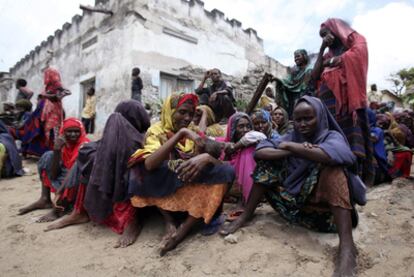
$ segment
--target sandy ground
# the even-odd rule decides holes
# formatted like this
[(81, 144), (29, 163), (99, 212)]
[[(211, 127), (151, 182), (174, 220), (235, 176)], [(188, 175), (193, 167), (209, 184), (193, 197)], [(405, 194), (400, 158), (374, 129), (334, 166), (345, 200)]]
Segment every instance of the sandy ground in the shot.
[[(19, 208), (38, 198), (40, 191), (38, 175), (33, 175), (7, 180), (0, 180), (0, 230), (1, 234), (0, 249), (0, 276), (331, 276), (333, 269), (333, 260), (338, 240), (336, 235), (315, 233), (300, 227), (289, 225), (282, 219), (266, 204), (260, 208), (251, 224), (235, 234), (238, 243), (231, 244), (218, 235), (207, 237), (194, 233), (173, 251), (161, 259), (158, 254), (159, 244), (163, 231), (162, 219), (156, 216), (147, 219), (143, 231), (135, 244), (125, 249), (114, 249), (113, 245), (119, 236), (107, 229), (90, 223), (46, 233), (42, 231), (48, 224), (33, 222), (46, 211), (37, 211), (21, 216), (16, 215)], [(414, 186), (412, 181), (399, 179), (371, 190), (368, 195), (369, 201), (365, 207), (360, 207), (360, 224), (353, 233), (360, 253), (359, 260), (359, 276), (414, 276)], [(25, 166), (35, 173), (35, 162), (25, 162)]]

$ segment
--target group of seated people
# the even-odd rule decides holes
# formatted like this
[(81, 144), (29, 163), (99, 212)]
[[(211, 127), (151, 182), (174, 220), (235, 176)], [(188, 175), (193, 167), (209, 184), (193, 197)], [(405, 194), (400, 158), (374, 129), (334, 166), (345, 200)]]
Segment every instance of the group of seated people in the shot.
[[(223, 200), (233, 186), (239, 191), (243, 212), (231, 223), (220, 228), (220, 233), (226, 235), (234, 232), (250, 219), (264, 195), (273, 208), (289, 221), (317, 230), (327, 232), (338, 231), (343, 247), (349, 246), (348, 251), (354, 251), (351, 231), (358, 221), (353, 197), (348, 184), (349, 177), (354, 173), (352, 167), (356, 160), (341, 129), (319, 98), (304, 96), (297, 101), (293, 111), (293, 122), (287, 118), (287, 112), (281, 107), (277, 107), (270, 113), (264, 109), (258, 109), (250, 115), (240, 112), (233, 113), (228, 122), (226, 131), (214, 121), (214, 114), (208, 106), (198, 106), (198, 97), (193, 94), (174, 94), (167, 99), (162, 109), (161, 120), (151, 125), (147, 112), (139, 102), (132, 100), (121, 102), (107, 120), (101, 140), (89, 142), (81, 121), (75, 118), (65, 118), (53, 150), (42, 155), (38, 163), (39, 176), (41, 181), (41, 196), (37, 201), (21, 209), (18, 214), (24, 214), (37, 209), (51, 208), (51, 212), (39, 218), (38, 222), (50, 222), (64, 215), (62, 219), (48, 226), (46, 232), (91, 220), (109, 227), (116, 233), (123, 234), (116, 246), (124, 247), (133, 243), (139, 234), (146, 216), (145, 207), (156, 207), (165, 220), (166, 228), (161, 255), (176, 247), (195, 226), (201, 225), (202, 232), (216, 232), (221, 223)], [(410, 149), (399, 141), (401, 130), (392, 115), (378, 114), (376, 118), (387, 117), (388, 122), (379, 121), (378, 128), (373, 124), (372, 135), (377, 134), (376, 145), (381, 143), (377, 137), (389, 137), (394, 146), (388, 146), (388, 142), (382, 142), (394, 155), (394, 163), (391, 167), (387, 161), (388, 176), (397, 176), (398, 172), (405, 173), (406, 168), (399, 155)]]
[[(39, 209), (52, 209), (49, 213), (39, 218), (39, 222), (56, 221), (44, 229), (49, 231), (92, 221), (103, 225), (122, 235), (116, 243), (116, 247), (125, 247), (135, 242), (147, 217), (155, 211), (161, 214), (165, 222), (165, 235), (162, 239), (161, 256), (175, 248), (194, 228), (199, 228), (204, 235), (218, 233), (225, 236), (235, 232), (251, 218), (260, 202), (265, 198), (274, 209), (289, 222), (324, 232), (337, 232), (340, 239), (337, 270), (342, 276), (350, 276), (355, 272), (357, 251), (352, 236), (352, 229), (359, 223), (355, 204), (364, 205), (366, 201), (361, 162), (363, 157), (356, 152), (358, 144), (350, 137), (338, 118), (349, 120), (356, 118), (361, 125), (360, 136), (366, 131), (369, 135), (366, 139), (374, 145), (373, 155), (376, 159), (371, 165), (375, 170), (375, 182), (379, 183), (400, 176), (409, 177), (411, 164), (412, 131), (414, 127), (412, 114), (406, 112), (395, 115), (368, 110), (370, 129), (363, 129), (366, 112), (364, 108), (359, 114), (339, 113), (334, 109), (350, 108), (329, 100), (334, 93), (328, 90), (317, 97), (307, 95), (308, 86), (293, 85), (281, 94), (287, 105), (263, 105), (251, 114), (220, 109), (220, 105), (230, 105), (233, 100), (230, 89), (220, 78), (220, 71), (212, 70), (207, 74), (219, 90), (203, 89), (201, 85), (196, 94), (173, 94), (166, 99), (161, 111), (160, 121), (152, 124), (146, 111), (140, 102), (133, 100), (120, 102), (106, 121), (101, 140), (89, 142), (81, 121), (75, 118), (67, 118), (63, 120), (58, 132), (50, 132), (56, 137), (52, 150), (44, 153), (37, 164), (41, 185), (41, 194), (38, 200), (18, 211), (20, 215)], [(228, 213), (229, 224), (223, 224), (223, 203), (233, 191), (239, 196), (236, 208)], [(332, 36), (337, 33), (326, 33), (326, 27), (335, 30), (335, 24), (344, 24), (334, 19), (322, 25), (321, 34), (324, 40), (323, 50), (336, 42)], [(295, 73), (307, 80), (309, 73), (306, 64), (294, 69)], [(303, 63), (306, 52), (300, 50), (295, 53), (295, 59)], [(329, 56), (327, 66), (340, 62)], [(16, 156), (7, 148), (6, 157)], [(322, 78), (329, 84), (328, 76), (322, 74)], [(0, 128), (1, 133), (8, 132), (7, 128)], [(289, 89), (297, 90), (297, 94), (291, 94)], [(348, 34), (358, 38), (355, 31)], [(367, 149), (365, 157), (370, 157)], [(299, 79), (291, 78), (292, 83)], [(227, 122), (227, 126), (218, 124)]]

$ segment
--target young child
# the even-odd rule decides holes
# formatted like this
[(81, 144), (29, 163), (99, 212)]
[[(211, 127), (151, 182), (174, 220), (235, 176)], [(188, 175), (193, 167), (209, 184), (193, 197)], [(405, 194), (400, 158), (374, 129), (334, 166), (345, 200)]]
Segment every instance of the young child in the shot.
[[(194, 154), (194, 156), (204, 153), (207, 153), (213, 157), (217, 159), (219, 159), (221, 155), (223, 149), (223, 145), (220, 143), (208, 138), (200, 138), (200, 140), (198, 144), (197, 145), (196, 150)], [(168, 167), (171, 171), (175, 172), (177, 169), (184, 161), (183, 159), (176, 159), (174, 160), (169, 160), (168, 163)]]

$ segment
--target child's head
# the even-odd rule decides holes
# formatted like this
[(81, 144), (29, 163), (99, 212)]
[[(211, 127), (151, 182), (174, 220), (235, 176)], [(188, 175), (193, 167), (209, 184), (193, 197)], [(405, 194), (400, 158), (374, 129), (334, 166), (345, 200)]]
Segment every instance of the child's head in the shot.
[(22, 87), (26, 87), (27, 83), (28, 82), (24, 79), (17, 79), (15, 85), (17, 89), (21, 88)]
[(140, 69), (137, 67), (136, 67), (132, 69), (132, 76), (134, 77), (138, 77), (140, 73)]

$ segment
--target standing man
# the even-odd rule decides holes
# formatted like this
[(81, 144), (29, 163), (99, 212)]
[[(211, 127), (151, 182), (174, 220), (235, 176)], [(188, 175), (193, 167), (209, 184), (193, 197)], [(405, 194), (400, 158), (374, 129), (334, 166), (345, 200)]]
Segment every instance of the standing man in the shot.
[(86, 101), (85, 100), (85, 105), (82, 112), (82, 122), (85, 128), (87, 134), (88, 133), (94, 133), (96, 109), (96, 101), (95, 90), (92, 86), (87, 92)]
[(24, 79), (17, 79), (15, 86), (18, 91), (15, 102), (16, 102), (19, 100), (26, 99), (24, 100), (30, 100), (33, 95), (33, 91), (32, 91), (26, 87), (27, 85), (27, 81)]
[(143, 83), (141, 78), (139, 77), (140, 71), (141, 70), (137, 67), (132, 69), (132, 94), (131, 98), (140, 102), (141, 102), (142, 96)]
[[(203, 79), (198, 87), (195, 92), (199, 97), (201, 105), (208, 105), (211, 107), (215, 114), (217, 122), (226, 123), (228, 119), (231, 115), (235, 113), (234, 105), (235, 101), (233, 94), (233, 89), (230, 83), (226, 82), (222, 79), (222, 75), (220, 69), (215, 68), (206, 72)], [(206, 80), (210, 78), (213, 84), (205, 88), (204, 87)]]

